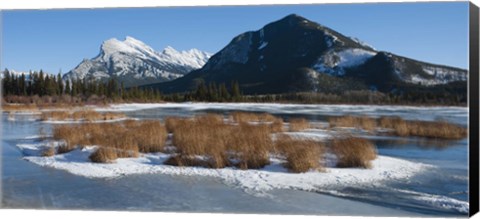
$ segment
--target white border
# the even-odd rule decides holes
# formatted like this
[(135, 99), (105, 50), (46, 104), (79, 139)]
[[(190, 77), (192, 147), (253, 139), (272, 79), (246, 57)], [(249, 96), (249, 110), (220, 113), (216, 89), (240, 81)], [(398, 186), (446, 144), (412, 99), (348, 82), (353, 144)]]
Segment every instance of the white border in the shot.
[[(148, 0), (70, 0), (66, 1), (52, 0), (0, 0), (0, 10), (23, 9), (52, 9), (75, 8), (113, 8), (136, 7), (151, 7), (174, 6), (206, 6), (249, 5), (269, 5), (276, 4), (285, 5), (304, 4), (327, 3), (375, 3), (380, 1), (374, 0), (297, 0), (230, 0), (226, 1), (204, 0), (199, 1), (187, 0), (164, 1)], [(287, 219), (294, 218), (334, 218), (338, 219), (347, 218), (363, 218), (365, 217), (315, 216), (270, 215), (220, 214), (179, 213), (136, 212), (94, 211), (43, 210), (21, 210), (0, 209), (0, 218), (33, 218), (37, 219), (46, 218), (65, 218), (67, 215), (69, 219), (104, 218), (128, 219), (135, 218), (149, 219), (153, 218), (157, 219), (162, 216), (166, 218), (182, 218), (189, 217), (211, 219), (224, 218), (226, 217), (234, 219), (247, 218), (262, 218), (266, 219), (275, 218), (283, 218)], [(382, 2), (420, 2), (413, 0), (387, 0)], [(480, 0), (471, 0), (478, 6), (480, 6)], [(435, 2), (445, 2), (453, 0), (435, 0)], [(480, 215), (478, 214), (473, 217), (479, 219)], [(429, 1), (420, 1), (424, 3)]]

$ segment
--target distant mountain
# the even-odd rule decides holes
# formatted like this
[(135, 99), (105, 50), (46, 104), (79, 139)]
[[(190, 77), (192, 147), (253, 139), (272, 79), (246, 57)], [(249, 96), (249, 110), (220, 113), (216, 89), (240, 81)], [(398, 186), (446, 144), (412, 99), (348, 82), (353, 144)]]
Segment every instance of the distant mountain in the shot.
[(63, 76), (63, 80), (82, 79), (106, 80), (113, 78), (121, 82), (124, 82), (125, 86), (133, 86), (168, 81), (179, 78), (187, 74), (193, 70), (201, 68), (211, 56), (209, 53), (193, 49), (186, 51), (178, 51), (171, 47), (167, 47), (161, 52), (157, 52), (144, 43), (132, 37), (128, 37), (123, 41), (114, 38), (104, 41), (100, 48), (100, 52), (94, 59), (85, 59), (76, 67)]
[[(25, 75), (25, 78), (28, 79), (29, 79), (30, 73), (28, 72), (24, 72), (12, 70), (8, 70), (8, 73), (11, 75), (9, 76), (22, 77), (20, 76)], [(7, 71), (7, 70), (3, 70), (2, 72), (1, 70), (0, 78), (4, 78)]]
[(331, 29), (292, 13), (280, 20), (268, 24), (259, 30), (246, 32), (237, 36), (226, 46), (220, 51), (213, 55), (203, 67), (173, 81), (145, 86), (158, 89), (165, 93), (180, 92), (188, 91), (196, 88), (199, 83), (222, 82), (229, 84), (233, 81), (238, 81), (243, 92), (249, 94), (282, 93), (300, 91), (323, 91), (361, 89), (379, 90), (385, 92), (397, 91), (413, 85), (425, 87), (436, 85), (444, 85), (457, 81), (467, 81), (467, 70), (457, 68), (427, 63), (403, 57), (387, 52), (381, 52), (355, 38), (345, 36)]

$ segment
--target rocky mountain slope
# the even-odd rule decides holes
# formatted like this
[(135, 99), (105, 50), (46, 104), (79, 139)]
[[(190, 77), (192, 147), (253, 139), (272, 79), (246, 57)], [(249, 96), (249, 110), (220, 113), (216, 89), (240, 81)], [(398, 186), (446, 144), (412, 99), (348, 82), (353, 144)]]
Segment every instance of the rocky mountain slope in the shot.
[(331, 29), (297, 15), (293, 14), (269, 24), (256, 31), (248, 31), (237, 36), (224, 48), (212, 56), (202, 68), (193, 71), (184, 77), (168, 82), (145, 86), (158, 89), (165, 93), (183, 92), (195, 89), (200, 82), (208, 83), (212, 82), (229, 84), (233, 81), (238, 81), (243, 92), (247, 94), (282, 93), (304, 91), (326, 91), (347, 89), (366, 89), (387, 92), (397, 91), (413, 85), (425, 87), (439, 85), (446, 85), (453, 82), (467, 80), (467, 71), (463, 69), (427, 63), (400, 56), (387, 52), (379, 51), (355, 38), (348, 37)]
[(212, 56), (208, 53), (194, 49), (186, 51), (178, 51), (171, 47), (167, 47), (162, 52), (157, 52), (144, 43), (132, 37), (128, 37), (123, 41), (114, 38), (104, 41), (100, 48), (100, 52), (94, 59), (85, 59), (76, 67), (64, 75), (64, 80), (71, 80), (82, 79), (106, 80), (113, 78), (125, 84), (125, 86), (133, 86), (151, 83), (168, 81), (179, 78), (187, 74), (193, 70), (201, 68), (207, 61)]

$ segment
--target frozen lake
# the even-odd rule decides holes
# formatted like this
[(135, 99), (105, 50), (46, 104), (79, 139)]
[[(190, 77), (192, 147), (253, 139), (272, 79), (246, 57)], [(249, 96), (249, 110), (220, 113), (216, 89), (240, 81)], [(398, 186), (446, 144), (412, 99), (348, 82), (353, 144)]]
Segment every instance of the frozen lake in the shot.
[[(418, 138), (407, 138), (366, 136), (374, 141), (378, 149), (379, 155), (411, 162), (425, 164), (432, 167), (405, 179), (385, 180), (369, 184), (329, 184), (311, 191), (300, 191), (294, 188), (275, 188), (263, 191), (258, 195), (234, 184), (228, 184), (216, 177), (162, 174), (158, 173), (134, 174), (111, 178), (88, 178), (50, 167), (43, 167), (22, 159), (23, 155), (16, 145), (33, 143), (37, 140), (27, 137), (37, 135), (40, 129), (49, 132), (51, 124), (31, 120), (31, 115), (17, 116), (15, 121), (9, 121), (6, 114), (2, 114), (2, 184), (3, 188), (2, 201), (3, 207), (20, 208), (72, 209), (96, 209), (156, 211), (210, 212), (266, 213), (291, 214), (342, 215), (382, 215), (387, 216), (400, 215), (466, 216), (468, 209), (468, 166), (467, 159), (468, 153), (467, 140), (451, 141), (437, 141)], [(324, 122), (327, 116), (336, 115), (367, 115), (371, 116), (396, 115), (408, 119), (433, 120), (445, 120), (463, 125), (467, 124), (468, 109), (460, 107), (435, 107), (369, 106), (328, 105), (258, 104), (126, 104), (98, 110), (121, 111), (134, 118), (162, 119), (167, 116), (191, 116), (208, 112), (227, 113), (233, 111), (267, 112), (282, 117), (304, 117), (313, 122)]]

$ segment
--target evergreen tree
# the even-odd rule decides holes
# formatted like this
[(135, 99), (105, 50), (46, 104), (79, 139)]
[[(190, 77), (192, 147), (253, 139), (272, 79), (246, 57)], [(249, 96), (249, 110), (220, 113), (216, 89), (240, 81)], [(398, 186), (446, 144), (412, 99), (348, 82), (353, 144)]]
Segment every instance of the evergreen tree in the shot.
[(229, 101), (230, 99), (230, 94), (227, 89), (225, 83), (221, 83), (220, 86), (219, 91), (220, 95), (219, 93), (220, 99), (222, 101)]
[(4, 72), (4, 76), (2, 82), (2, 91), (3, 95), (9, 95), (11, 90), (11, 78), (10, 73), (8, 69), (5, 69)]
[(62, 78), (61, 73), (60, 71), (57, 76), (57, 94), (60, 95), (64, 93), (64, 87)]
[(26, 78), (24, 74), (22, 74), (19, 80), (20, 91), (20, 95), (24, 95), (23, 96), (27, 95), (27, 91)]
[(195, 94), (195, 98), (196, 100), (203, 101), (207, 99), (207, 94), (208, 90), (204, 82), (202, 81), (198, 86)]
[(42, 96), (46, 94), (46, 90), (45, 81), (43, 70), (40, 70), (39, 76), (38, 79), (38, 86), (37, 84), (38, 93), (41, 97)]
[(70, 80), (66, 80), (65, 89), (65, 94), (70, 95), (71, 95), (71, 89)]
[(241, 99), (240, 87), (239, 86), (238, 81), (234, 81), (236, 82), (232, 82), (232, 97), (233, 101), (240, 101)]

